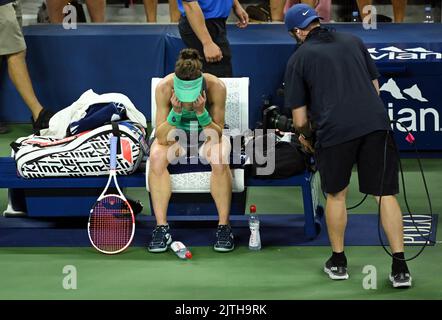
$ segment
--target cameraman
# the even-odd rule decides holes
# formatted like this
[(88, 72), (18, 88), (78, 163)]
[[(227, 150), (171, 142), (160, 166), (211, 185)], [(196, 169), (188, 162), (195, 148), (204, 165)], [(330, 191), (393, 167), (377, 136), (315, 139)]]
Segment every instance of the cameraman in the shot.
[[(320, 26), (319, 18), (313, 8), (304, 4), (298, 4), (289, 9), (285, 18), (285, 23), (291, 36), (297, 39), (299, 47), (288, 61), (285, 77), (285, 105), (292, 110), (294, 126), (300, 136), (300, 141), (307, 150), (315, 153), (316, 164), (321, 176), (322, 189), (327, 193), (326, 218), (329, 236), (333, 252), (324, 269), (331, 279), (338, 280), (348, 279), (347, 260), (344, 251), (344, 235), (347, 221), (346, 196), (353, 166), (357, 162), (360, 192), (373, 195), (379, 201), (381, 194), (381, 221), (393, 253), (392, 269), (389, 277), (394, 287), (411, 287), (411, 276), (404, 258), (402, 214), (395, 196), (398, 192), (398, 158), (387, 112), (379, 96), (378, 71), (366, 48), (360, 39), (352, 35), (331, 31)], [(313, 128), (316, 142), (312, 146)]]

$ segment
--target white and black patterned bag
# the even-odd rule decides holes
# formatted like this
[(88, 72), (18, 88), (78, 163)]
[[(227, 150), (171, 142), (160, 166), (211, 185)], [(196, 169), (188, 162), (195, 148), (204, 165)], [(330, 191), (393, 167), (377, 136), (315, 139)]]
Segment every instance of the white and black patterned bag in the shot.
[(128, 175), (137, 170), (147, 151), (147, 147), (145, 139), (146, 133), (142, 126), (132, 122), (119, 122), (102, 126), (96, 129), (62, 139), (40, 136), (31, 136), (18, 139), (11, 144), (17, 165), (17, 171), (19, 175), (25, 178), (60, 177), (100, 176), (109, 174), (109, 140), (112, 133), (117, 134), (120, 138), (119, 151), (117, 157), (117, 175)]

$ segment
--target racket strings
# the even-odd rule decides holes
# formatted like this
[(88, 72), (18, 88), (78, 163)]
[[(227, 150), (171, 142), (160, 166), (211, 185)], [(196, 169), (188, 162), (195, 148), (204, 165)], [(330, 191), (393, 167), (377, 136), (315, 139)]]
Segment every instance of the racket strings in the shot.
[(93, 209), (90, 219), (90, 224), (89, 228), (91, 240), (98, 249), (111, 253), (116, 252), (126, 247), (132, 239), (134, 223), (132, 213), (130, 208), (126, 201), (116, 196), (107, 196), (99, 201)]

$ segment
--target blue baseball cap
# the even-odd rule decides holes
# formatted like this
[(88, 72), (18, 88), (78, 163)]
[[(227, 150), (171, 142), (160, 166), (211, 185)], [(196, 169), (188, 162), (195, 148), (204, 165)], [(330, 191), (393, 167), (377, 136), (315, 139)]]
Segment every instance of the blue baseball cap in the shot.
[(313, 20), (318, 19), (322, 19), (322, 17), (319, 17), (314, 9), (310, 6), (306, 4), (296, 4), (287, 11), (285, 15), (285, 24), (289, 32), (295, 28), (302, 29), (307, 27)]

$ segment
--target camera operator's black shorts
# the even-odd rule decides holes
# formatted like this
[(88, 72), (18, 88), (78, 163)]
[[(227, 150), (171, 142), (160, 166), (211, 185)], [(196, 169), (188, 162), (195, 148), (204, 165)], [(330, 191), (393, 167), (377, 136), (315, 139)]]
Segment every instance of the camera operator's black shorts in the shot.
[[(373, 195), (393, 195), (399, 192), (398, 170), (399, 169), (397, 147), (393, 137), (392, 132), (380, 131), (376, 131), (366, 135), (341, 144), (316, 150), (315, 155), (316, 164), (320, 174), (322, 188), (324, 192), (333, 194), (341, 191), (346, 188), (349, 184), (353, 166), (356, 162), (358, 171), (359, 185), (359, 189), (361, 193)], [(382, 176), (384, 165), (385, 165), (385, 172), (383, 180), (383, 187), (381, 187)], [(385, 164), (384, 164), (385, 143), (387, 137)]]
[(204, 57), (203, 45), (192, 29), (188, 20), (185, 16), (181, 16), (178, 26), (181, 38), (187, 47), (195, 49), (198, 51), (203, 59), (203, 72), (209, 73), (219, 77), (233, 77), (231, 58), (231, 51), (226, 32), (226, 19), (222, 18), (206, 19), (205, 24), (212, 39), (215, 43), (221, 49), (223, 57), (221, 61), (214, 63), (207, 63)]

